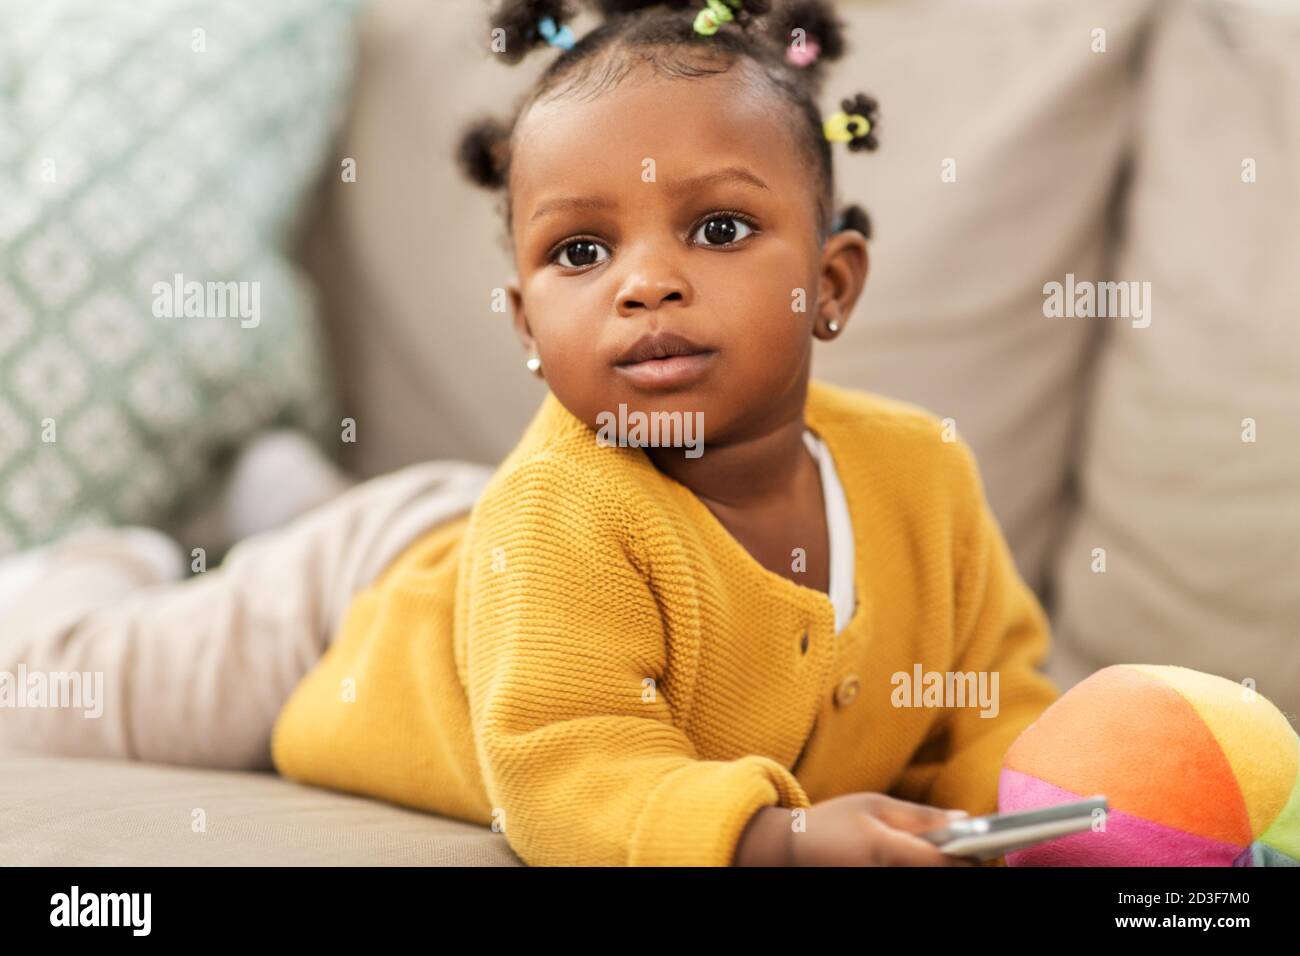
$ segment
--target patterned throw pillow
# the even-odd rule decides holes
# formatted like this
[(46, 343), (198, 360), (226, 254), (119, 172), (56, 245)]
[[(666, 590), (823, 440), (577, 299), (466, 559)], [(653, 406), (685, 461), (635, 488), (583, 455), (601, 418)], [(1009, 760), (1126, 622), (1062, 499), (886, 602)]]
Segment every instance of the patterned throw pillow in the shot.
[(360, 0), (41, 0), (0, 0), (0, 305), (0, 555), (93, 523), (128, 523), (169, 527), (206, 507), (235, 448), (254, 433), (281, 424), (322, 437), (338, 422), (311, 290), (283, 253), (304, 195), (320, 169), (342, 110), (352, 62), (352, 18)]

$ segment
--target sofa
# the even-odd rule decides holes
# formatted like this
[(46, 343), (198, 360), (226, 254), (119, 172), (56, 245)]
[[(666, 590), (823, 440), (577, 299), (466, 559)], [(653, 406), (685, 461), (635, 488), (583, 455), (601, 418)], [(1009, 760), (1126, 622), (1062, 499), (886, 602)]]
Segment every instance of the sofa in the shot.
[[(868, 287), (844, 336), (816, 347), (815, 377), (904, 398), (949, 419), (977, 453), (987, 494), (1021, 571), (1051, 614), (1054, 648), (1045, 669), (1063, 689), (1112, 662), (1179, 664), (1250, 682), (1293, 720), (1300, 706), (1300, 373), (1300, 57), (1300, 12), (1269, 0), (1100, 0), (1086, 5), (1027, 0), (975, 5), (949, 0), (842, 0), (852, 53), (831, 70), (823, 109), (861, 90), (881, 101), (881, 147), (876, 154), (836, 154), (839, 201), (863, 204), (874, 221)], [(495, 62), (483, 46), (484, 6), (472, 0), (370, 0), (355, 17), (355, 73), (340, 121), (286, 248), (311, 295), (337, 415), (355, 422), (358, 441), (331, 441), (334, 420), (313, 432), (325, 453), (357, 480), (433, 457), (496, 463), (509, 451), (545, 392), (528, 372), (507, 317), (490, 309), (491, 292), (509, 280), (511, 263), (494, 197), (467, 185), (451, 160), (460, 126), (485, 112), (504, 116), (549, 57), (536, 53), (514, 68)], [(15, 753), (0, 755), (0, 861), (15, 864), (315, 864), (520, 865), (502, 834), (357, 797), (302, 787), (274, 776)], [(1111, 317), (1048, 314), (1049, 283), (1149, 282), (1146, 307)]]

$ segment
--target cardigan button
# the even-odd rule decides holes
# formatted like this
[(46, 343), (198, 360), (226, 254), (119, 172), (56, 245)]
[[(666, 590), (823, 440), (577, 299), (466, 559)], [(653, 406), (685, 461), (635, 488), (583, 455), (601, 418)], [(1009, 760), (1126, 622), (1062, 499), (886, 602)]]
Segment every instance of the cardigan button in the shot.
[(807, 631), (805, 631), (802, 636), (800, 642), (800, 647), (801, 653), (806, 654), (809, 644), (809, 636)]
[(837, 707), (847, 707), (857, 698), (860, 686), (859, 681), (855, 676), (848, 676), (841, 681), (834, 691), (834, 702)]

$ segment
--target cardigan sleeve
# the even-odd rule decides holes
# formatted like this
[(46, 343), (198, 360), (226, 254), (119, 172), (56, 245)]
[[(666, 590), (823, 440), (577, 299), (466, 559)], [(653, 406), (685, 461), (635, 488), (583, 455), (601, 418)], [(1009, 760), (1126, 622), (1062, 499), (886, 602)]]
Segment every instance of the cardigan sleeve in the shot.
[(996, 713), (991, 706), (987, 717), (979, 704), (949, 708), (936, 723), (893, 791), (900, 796), (943, 808), (964, 809), (973, 816), (997, 812), (998, 784), (1003, 758), (1015, 739), (1059, 697), (1061, 691), (1040, 670), (1049, 650), (1049, 625), (1037, 600), (1019, 574), (999, 526), (986, 501), (971, 452), (963, 445), (960, 449), (965, 471), (964, 542), (958, 545), (954, 573), (954, 617), (952, 662), (938, 669), (997, 676)]
[[(648, 559), (636, 519), (616, 493), (563, 462), (541, 459), (522, 464), (478, 503), (469, 533), (464, 578), (465, 678), (476, 747), (488, 797), (512, 848), (529, 865), (729, 865), (744, 826), (762, 806), (808, 807), (809, 800), (790, 770), (764, 755), (748, 755), (730, 761), (701, 759), (688, 736), (677, 725), (664, 683), (668, 649), (657, 596), (647, 582)], [(683, 579), (671, 579), (684, 596), (690, 584)]]

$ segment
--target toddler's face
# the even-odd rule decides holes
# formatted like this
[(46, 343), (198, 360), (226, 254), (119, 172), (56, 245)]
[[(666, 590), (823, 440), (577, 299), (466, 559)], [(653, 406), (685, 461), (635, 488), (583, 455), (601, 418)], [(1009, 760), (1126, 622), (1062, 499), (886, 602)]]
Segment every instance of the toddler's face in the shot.
[[(520, 122), (512, 165), (513, 238), (518, 276), (510, 289), (516, 327), (526, 347), (537, 349), (549, 387), (569, 411), (595, 429), (601, 412), (701, 412), (705, 446), (751, 438), (803, 414), (813, 335), (829, 337), (824, 324), (834, 317), (843, 328), (866, 277), (866, 240), (850, 230), (817, 244), (815, 174), (796, 149), (787, 107), (740, 69), (704, 78), (673, 80), (646, 73), (597, 96), (536, 104)], [(702, 351), (694, 356), (629, 363), (629, 354), (640, 338), (657, 333), (680, 335)]]

